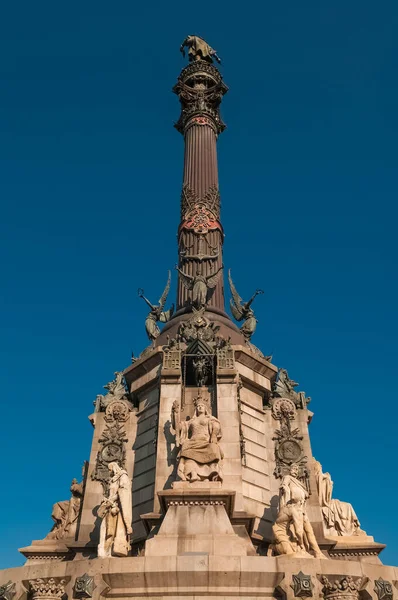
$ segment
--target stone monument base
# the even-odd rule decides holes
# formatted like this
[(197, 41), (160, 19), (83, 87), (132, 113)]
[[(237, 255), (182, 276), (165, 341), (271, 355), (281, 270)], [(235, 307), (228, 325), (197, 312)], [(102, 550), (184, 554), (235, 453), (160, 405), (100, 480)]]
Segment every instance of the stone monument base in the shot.
[[(187, 482), (175, 482), (179, 484), (171, 490), (160, 491), (158, 495), (164, 516), (160, 526), (154, 526), (145, 544), (145, 556), (175, 556), (197, 554), (220, 556), (246, 556), (256, 553), (244, 524), (233, 526), (231, 522), (233, 515), (235, 492), (221, 489), (221, 484), (213, 486), (211, 482), (202, 487), (194, 487)], [(147, 521), (151, 520), (150, 515), (146, 515)], [(152, 515), (152, 525), (156, 521)]]

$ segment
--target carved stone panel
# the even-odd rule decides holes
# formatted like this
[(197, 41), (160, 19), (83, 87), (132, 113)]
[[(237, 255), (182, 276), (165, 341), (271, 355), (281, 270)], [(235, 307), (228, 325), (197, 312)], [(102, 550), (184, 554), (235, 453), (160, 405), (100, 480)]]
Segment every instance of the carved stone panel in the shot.
[(93, 594), (95, 587), (94, 582), (94, 578), (86, 573), (82, 576), (76, 578), (73, 590), (74, 592), (74, 597), (79, 599), (84, 598), (91, 598)]
[(375, 580), (375, 586), (374, 590), (377, 594), (378, 600), (392, 600), (393, 596), (393, 589), (392, 585), (389, 581), (383, 580), (381, 577), (377, 580)]
[(99, 480), (103, 485), (104, 489), (106, 489), (110, 478), (110, 473), (108, 467), (109, 463), (116, 462), (119, 466), (124, 467), (125, 465), (125, 458), (126, 452), (125, 445), (127, 441), (126, 432), (120, 423), (113, 421), (107, 424), (102, 436), (99, 441), (102, 445), (101, 449), (98, 453), (95, 468), (91, 476), (93, 480)]
[(293, 589), (295, 597), (301, 597), (299, 598), (308, 597), (313, 597), (313, 587), (311, 577), (310, 575), (306, 575), (301, 571), (296, 575), (292, 575), (292, 583), (290, 587)]
[(0, 600), (12, 600), (16, 593), (16, 585), (14, 582), (13, 584), (11, 580), (9, 582), (1, 586), (0, 587)]

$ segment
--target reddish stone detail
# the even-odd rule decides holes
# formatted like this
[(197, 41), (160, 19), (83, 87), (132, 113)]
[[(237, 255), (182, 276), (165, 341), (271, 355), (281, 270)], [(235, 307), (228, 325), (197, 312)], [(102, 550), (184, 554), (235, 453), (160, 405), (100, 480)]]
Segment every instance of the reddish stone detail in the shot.
[(200, 205), (195, 207), (193, 211), (188, 214), (183, 222), (180, 226), (180, 230), (184, 228), (195, 231), (195, 233), (206, 234), (210, 230), (220, 229), (222, 232), (222, 227), (220, 223), (216, 218), (212, 212), (203, 205)]

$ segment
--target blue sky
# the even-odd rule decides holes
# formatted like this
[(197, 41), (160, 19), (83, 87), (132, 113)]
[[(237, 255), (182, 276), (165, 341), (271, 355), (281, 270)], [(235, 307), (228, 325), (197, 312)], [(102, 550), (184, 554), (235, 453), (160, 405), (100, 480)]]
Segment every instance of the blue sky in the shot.
[(218, 142), (223, 224), (226, 232), (224, 264), (231, 268), (239, 291), (244, 297), (260, 286), (266, 293), (255, 301), (259, 323), (253, 342), (288, 372), (313, 399), (310, 406), (315, 415), (310, 428), (313, 451), (335, 482), (335, 497), (352, 503), (365, 530), (387, 546), (381, 557), (386, 564), (398, 564), (398, 537), (395, 523), (396, 455), (397, 274), (396, 265), (398, 94), (398, 6), (396, 2), (344, 1), (219, 2), (204, 6), (190, 3), (79, 2), (24, 2), (3, 4), (0, 26), (0, 248), (2, 279), (0, 306), (3, 451), (0, 568), (23, 563), (16, 549), (44, 536), (51, 527), (51, 504), (68, 498), (71, 478), (80, 476), (82, 462), (89, 457), (92, 431), (88, 418), (94, 398), (116, 370), (122, 370), (147, 344), (144, 327), (145, 307), (136, 294), (140, 286), (153, 301), (160, 296), (168, 271), (175, 263), (183, 153), (183, 138), (172, 128), (180, 109), (171, 89), (184, 63), (177, 49), (187, 33), (203, 35), (223, 58), (222, 72), (230, 90), (223, 102), (223, 117), (229, 127)]

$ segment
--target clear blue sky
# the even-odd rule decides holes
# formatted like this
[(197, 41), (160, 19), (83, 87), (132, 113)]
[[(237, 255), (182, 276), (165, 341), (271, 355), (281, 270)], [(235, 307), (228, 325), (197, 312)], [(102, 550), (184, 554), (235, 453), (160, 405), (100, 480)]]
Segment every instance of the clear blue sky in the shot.
[(0, 29), (0, 195), (2, 203), (0, 230), (1, 273), (2, 469), (0, 568), (23, 563), (16, 549), (44, 536), (51, 527), (51, 505), (68, 497), (71, 478), (79, 476), (83, 460), (89, 458), (92, 430), (88, 419), (94, 399), (114, 373), (128, 366), (132, 349), (137, 355), (147, 343), (144, 327), (146, 308), (136, 295), (139, 286), (156, 301), (175, 262), (184, 140), (172, 127), (179, 114), (178, 100), (170, 91), (184, 63), (178, 50), (183, 37), (194, 32), (205, 37), (223, 59), (222, 71), (230, 90), (223, 102), (223, 115), (228, 127), (218, 143), (225, 243), (225, 266), (231, 268), (240, 294), (249, 296), (257, 286), (267, 291), (255, 302), (260, 323), (253, 342), (275, 358), (313, 399), (311, 407), (315, 414), (310, 430), (314, 455), (333, 476), (336, 498), (352, 502), (366, 532), (388, 545), (381, 558), (388, 564), (398, 564), (396, 459), (397, 265), (398, 7), (396, 0), (248, 2), (219, 1), (209, 4), (88, 0), (67, 2), (3, 2)]

